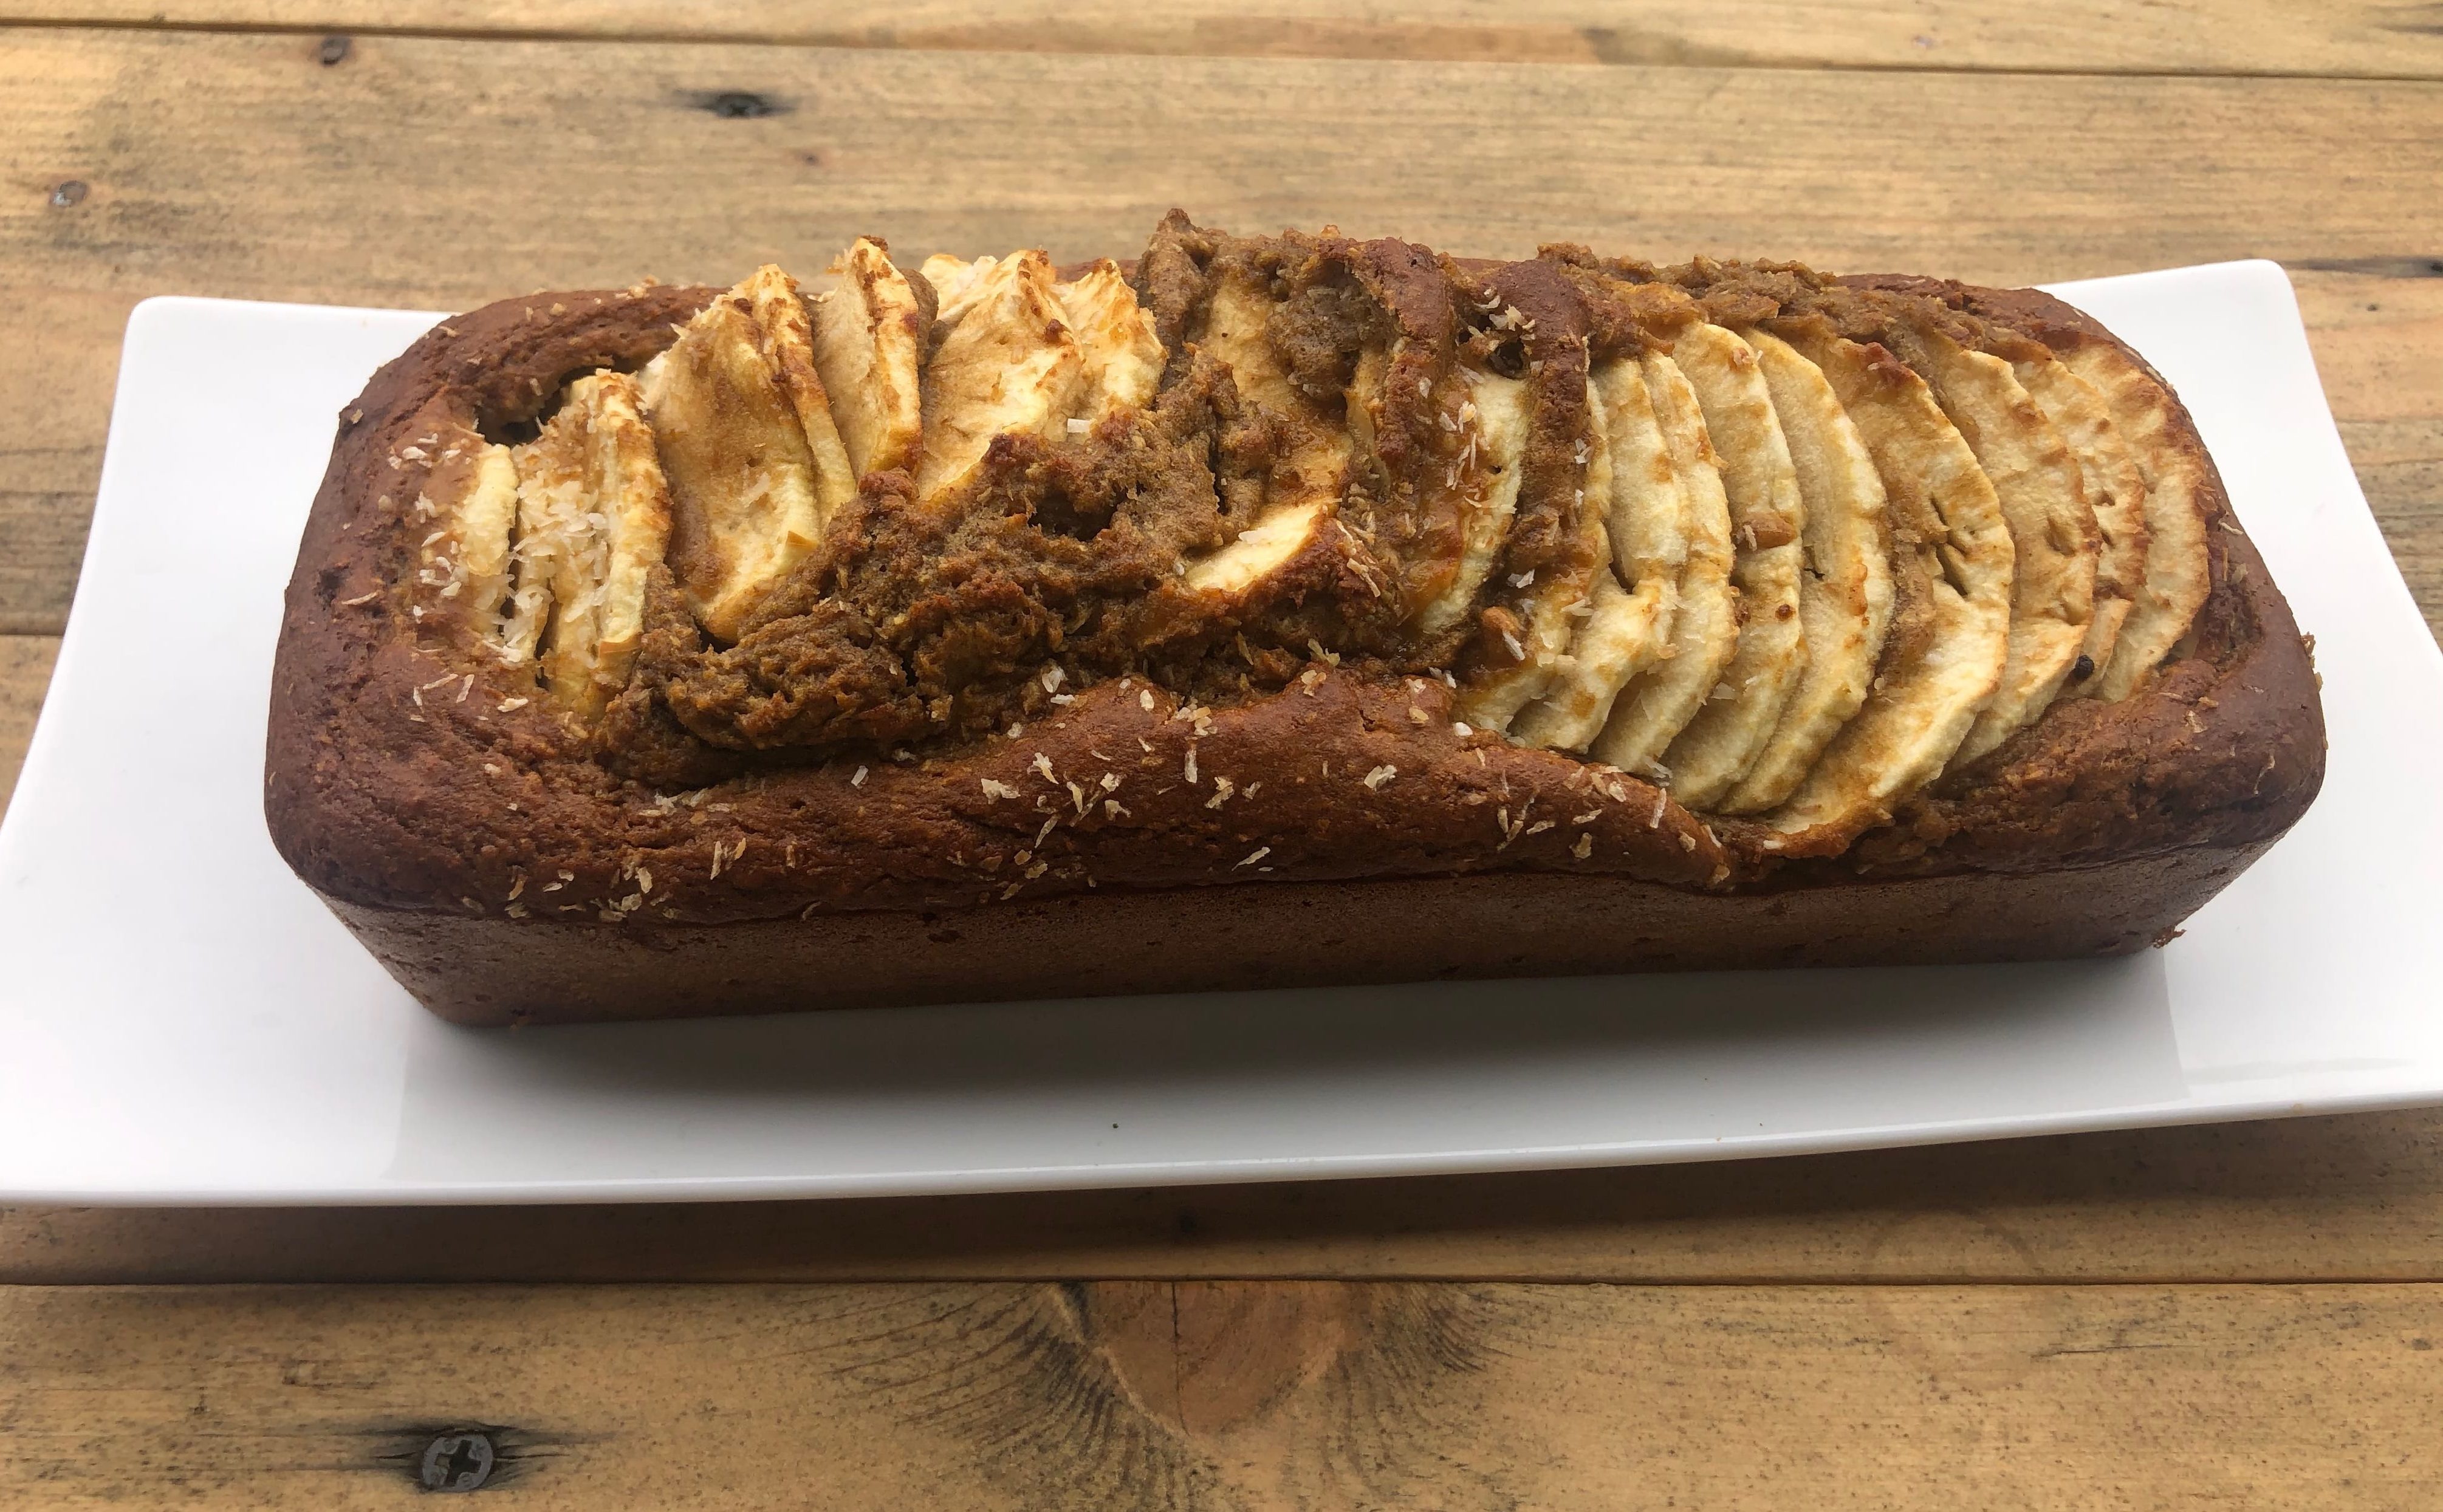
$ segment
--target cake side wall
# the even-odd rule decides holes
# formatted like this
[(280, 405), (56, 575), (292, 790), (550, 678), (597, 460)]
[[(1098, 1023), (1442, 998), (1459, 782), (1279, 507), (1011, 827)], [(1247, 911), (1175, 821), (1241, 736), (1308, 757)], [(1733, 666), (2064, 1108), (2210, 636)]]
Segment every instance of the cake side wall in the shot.
[(2036, 960), (2128, 954), (2164, 938), (2273, 844), (2270, 839), (2237, 847), (2193, 847), (2085, 868), (2025, 875), (1966, 874), (1734, 896), (1708, 895), (1630, 881), (1527, 875), (1412, 879), (1347, 884), (1276, 883), (1136, 894), (1110, 892), (937, 912), (876, 912), (699, 926), (572, 924), (377, 909), (324, 900), (413, 995), (444, 1019), (469, 1026), (533, 1025), (950, 1002), (1634, 972)]

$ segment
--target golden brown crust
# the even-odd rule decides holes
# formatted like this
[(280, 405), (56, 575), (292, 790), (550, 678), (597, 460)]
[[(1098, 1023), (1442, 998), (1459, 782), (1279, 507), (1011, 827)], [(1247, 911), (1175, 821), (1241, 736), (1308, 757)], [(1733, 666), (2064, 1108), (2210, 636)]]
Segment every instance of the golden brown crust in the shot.
[[(707, 647), (659, 574), (634, 679), (598, 725), (585, 726), (533, 697), (532, 670), (468, 663), (462, 644), (420, 628), (406, 597), (417, 465), (396, 459), (412, 436), (446, 424), (513, 437), (576, 375), (642, 366), (716, 291), (659, 288), (509, 300), (450, 322), (378, 373), (343, 421), (291, 583), (275, 679), (266, 803), (280, 849), (318, 890), (355, 908), (669, 928), (836, 912), (974, 908), (1070, 894), (1530, 872), (1736, 894), (1975, 872), (2027, 875), (2204, 847), (2259, 847), (2303, 812), (2322, 774), (2323, 733), (2312, 671), (2286, 608), (2206, 466), (2213, 589), (2184, 648), (2125, 703), (2065, 700), (1971, 769), (1951, 774), (1838, 857), (1779, 856), (1759, 823), (1699, 818), (1636, 776), (1455, 726), (1453, 688), (1425, 669), (1488, 665), (1518, 575), (1582, 573), (1589, 546), (1569, 488), (1589, 351), (1661, 350), (1697, 313), (1762, 326), (1811, 318), (1866, 340), (1875, 312), (1803, 268), (1659, 279), (1573, 254), (1491, 269), (1447, 265), (1405, 243), (1283, 237), (1254, 251), (1173, 217), (1133, 272), (1168, 358), (1154, 409), (1096, 422), (1090, 436), (996, 439), (952, 517), (908, 508), (905, 471), (873, 474), (798, 575), (750, 614), (736, 647)], [(1260, 263), (1288, 313), (1275, 338), (1313, 392), (1362, 388), (1298, 323), (1361, 319), (1384, 354), (1363, 474), (1366, 516), (1295, 561), (1261, 600), (1217, 610), (1174, 586), (1173, 563), (1221, 543), (1208, 503), (1275, 444), (1197, 344), (1217, 258)], [(1534, 321), (1534, 415), (1518, 525), (1460, 659), (1408, 640), (1401, 616), (1449, 553), (1442, 491), (1459, 354), (1515, 340), (1504, 309)], [(2067, 307), (2032, 293), (1914, 284), (1886, 290), (1986, 341), (1979, 320), (2057, 349), (2114, 338)], [(2204, 453), (2177, 402), (2177, 445)]]

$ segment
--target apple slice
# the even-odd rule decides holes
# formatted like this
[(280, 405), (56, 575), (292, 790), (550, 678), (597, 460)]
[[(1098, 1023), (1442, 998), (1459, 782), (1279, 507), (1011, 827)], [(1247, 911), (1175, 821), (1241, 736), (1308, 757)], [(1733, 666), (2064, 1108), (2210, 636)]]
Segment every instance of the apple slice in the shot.
[(2210, 464), (2193, 445), (2173, 443), (2173, 401), (2158, 381), (2115, 345), (2097, 339), (2065, 355), (2065, 364), (2100, 392), (2115, 426), (2133, 452), (2145, 487), (2144, 521), (2148, 534), (2143, 574), (2110, 659), (2098, 677), (2095, 697), (2117, 701), (2140, 688), (2183, 638), (2211, 590), (2204, 488)]
[(1092, 424), (1115, 411), (1143, 408), (1153, 399), (1166, 358), (1150, 316), (1143, 310), (1118, 264), (1108, 259), (1095, 262), (1079, 278), (1055, 285), (1055, 294), (1080, 346), (1082, 357), (1082, 402), (1077, 415)]
[(1678, 604), (1678, 584), (1689, 552), (1689, 509), (1684, 486), (1670, 458), (1638, 357), (1626, 356), (1597, 363), (1590, 373), (1586, 496), (1603, 529), (1606, 555), (1569, 652), (1570, 664), (1545, 697), (1517, 719), (1512, 734), (1529, 744), (1581, 751), (1603, 730), (1623, 689), (1666, 652)]
[(1675, 799), (1694, 811), (1715, 808), (1759, 759), (1806, 668), (1808, 649), (1799, 612), (1804, 508), (1789, 449), (1754, 350), (1737, 335), (1718, 325), (1698, 324), (1681, 334), (1672, 354), (1699, 399), (1719, 465), (1729, 507), (1736, 556), (1732, 576), (1739, 592), (1740, 621), (1736, 654), (1705, 703), (1662, 756)]
[(1773, 808), (1790, 795), (1839, 730), (1863, 705), (1887, 632), (1893, 602), (1883, 484), (1863, 440), (1821, 370), (1786, 343), (1766, 331), (1743, 333), (1756, 353), (1789, 449), (1803, 506), (1799, 619), (1806, 645), (1805, 667), (1759, 758), (1719, 806), (1729, 813), (1754, 813)]
[(1955, 767), (1974, 762), (2044, 713), (2069, 675), (2085, 642), (2092, 617), (2101, 537), (2069, 449), (2004, 359), (1962, 346), (1927, 321), (1915, 329), (1921, 374), (1992, 481), (2013, 541), (2014, 580), (2010, 648), (2000, 685), (1952, 759)]
[(518, 453), (518, 580), (506, 639), (516, 661), (539, 656), (544, 687), (555, 702), (590, 721), (625, 684), (641, 640), (648, 574), (663, 558), (672, 528), (672, 505), (636, 379), (607, 371), (575, 382), (563, 406)]
[[(677, 341), (639, 373), (644, 412), (655, 436), (671, 500), (670, 567), (692, 613), (710, 635), (734, 641), (753, 610), (818, 544), (833, 514), (854, 495), (854, 472), (828, 415), (793, 282), (769, 266), (712, 302), (684, 328)], [(824, 417), (810, 436), (807, 417)]]
[(1518, 628), (1504, 631), (1501, 646), (1515, 660), (1471, 678), (1462, 687), (1455, 707), (1464, 723), (1508, 733), (1520, 712), (1555, 690), (1575, 672), (1574, 650), (1582, 629), (1591, 623), (1599, 586), (1615, 583), (1599, 491), (1588, 487), (1576, 508), (1575, 556), (1517, 585), (1528, 594), (1517, 601)]
[(1460, 623), (1471, 610), (1502, 549), (1517, 502), (1520, 474), (1530, 426), (1528, 383), (1468, 367), (1458, 373), (1464, 396), (1457, 420), (1463, 442), (1453, 473), (1460, 510), (1456, 566), (1442, 587), (1416, 611), (1415, 621), (1423, 635), (1437, 635)]
[[(1662, 447), (1637, 466), (1669, 467), (1685, 512), (1688, 550), (1677, 581), (1671, 632), (1658, 662), (1626, 685), (1589, 754), (1621, 770), (1662, 779), (1662, 755), (1702, 707), (1734, 657), (1740, 635), (1737, 591), (1730, 581), (1735, 558), (1731, 519), (1720, 469), (1696, 392), (1673, 357), (1649, 353), (1639, 365)], [(1616, 494), (1626, 465), (1615, 452)]]
[(2144, 578), (2148, 534), (2144, 516), (2146, 490), (2136, 454), (2120, 432), (2101, 393), (2060, 360), (2039, 350), (2038, 356), (2013, 358), (2013, 373), (2064, 439), (2077, 465), (2085, 497), (2095, 515), (2100, 540), (2093, 614), (2080, 653), (2059, 697), (2096, 697)]
[(1330, 501), (1312, 500), (1275, 510), (1229, 543), (1190, 564), (1181, 578), (1186, 587), (1199, 592), (1242, 598), (1252, 594), (1263, 581), (1283, 569), (1320, 537), (1332, 512)]
[(1241, 401), (1264, 412), (1283, 433), (1284, 453), (1266, 491), (1266, 510), (1295, 506), (1314, 499), (1340, 500), (1346, 493), (1353, 448), (1352, 439), (1338, 417), (1327, 416), (1292, 383), (1287, 366), (1266, 332), (1274, 302), (1246, 271), (1233, 265), (1216, 281), (1197, 347), (1230, 370)]
[[(1083, 358), (1056, 294), (1052, 264), (1039, 248), (943, 270), (937, 322), (945, 329), (923, 373), (924, 441), (916, 477), (919, 499), (936, 499), (965, 483), (998, 435), (1045, 433), (1075, 411), (1083, 379)], [(930, 282), (937, 265), (952, 260), (933, 259), (925, 265)]]
[(413, 616), (421, 630), (445, 630), (461, 640), (495, 651), (513, 664), (520, 658), (504, 642), (503, 610), (509, 593), (511, 537), (517, 511), (518, 475), (510, 448), (487, 443), (471, 428), (456, 425), (421, 439), (420, 447), (430, 458), (424, 484), (412, 507), (412, 521), (422, 530), (413, 595)]
[(1250, 602), (1262, 596), (1265, 585), (1289, 569), (1312, 547), (1344, 551), (1350, 549), (1345, 527), (1333, 532), (1354, 456), (1353, 442), (1346, 427), (1321, 413), (1317, 405), (1291, 382), (1286, 365), (1266, 331), (1274, 301), (1245, 269), (1231, 265), (1215, 280), (1203, 321), (1192, 344), (1229, 370), (1241, 404), (1262, 412), (1281, 436), (1280, 451), (1262, 488), (1261, 501), (1249, 509), (1253, 520), (1230, 542), (1185, 566), (1181, 580), (1191, 591)]
[(766, 264), (740, 285), (749, 300), (751, 317), (760, 337), (765, 362), (800, 423), (813, 468), (819, 524), (823, 525), (856, 494), (857, 478), (833, 416), (830, 397), (817, 371), (811, 319), (795, 280), (777, 266)]
[[(1089, 264), (1077, 278), (1051, 287), (1061, 317), (1078, 349), (1080, 360), (1075, 410), (1054, 417), (1063, 421), (1079, 418), (1091, 424), (1116, 410), (1144, 408), (1153, 399), (1166, 358), (1150, 316), (1141, 306), (1120, 265), (1107, 258)], [(964, 317), (991, 287), (985, 279), (1002, 261), (989, 256), (970, 262), (937, 253), (923, 264), (923, 277), (934, 286), (940, 304), (937, 319), (946, 326)]]
[(891, 260), (884, 242), (860, 237), (829, 266), (836, 284), (814, 301), (814, 356), (853, 472), (859, 479), (872, 472), (913, 468), (922, 446), (920, 373), (926, 334), (918, 292)]
[(1768, 821), (1798, 848), (1835, 852), (1864, 829), (1887, 819), (1895, 803), (1938, 776), (1998, 686), (2008, 651), (2013, 573), (2013, 545), (1994, 487), (1922, 378), (1880, 346), (1861, 345), (1819, 329), (1787, 333), (1794, 348), (1822, 372), (1875, 465), (1887, 501), (1894, 598), (1890, 626), (1868, 697)]

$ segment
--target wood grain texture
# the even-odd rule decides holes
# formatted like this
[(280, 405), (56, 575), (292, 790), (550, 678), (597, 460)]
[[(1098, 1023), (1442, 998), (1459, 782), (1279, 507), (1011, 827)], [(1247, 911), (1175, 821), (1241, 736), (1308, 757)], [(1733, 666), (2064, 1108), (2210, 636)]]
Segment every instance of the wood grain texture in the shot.
[(59, 642), (52, 637), (0, 634), (0, 814), (5, 814), (56, 656)]
[(1631, 64), (2443, 77), (2443, 10), (2431, 4), (2363, 3), (2308, 7), (2266, 0), (2184, 0), (2136, 7), (2098, 0), (2030, 6), (2009, 0), (1971, 0), (1938, 7), (1891, 0), (1831, 7), (1783, 0), (1674, 0), (1627, 8), (1596, 0), (1420, 0), (1389, 9), (1341, 0), (1023, 0), (999, 5), (973, 0), (785, 0), (751, 6), (694, 6), (657, 0), (0, 0), (0, 22), (272, 27), (294, 30), (752, 42), (872, 48)]
[(2434, 1433), (2443, 1289), (2434, 1286), (1732, 1288), (1188, 1282), (837, 1287), (0, 1290), (0, 1503), (55, 1508), (122, 1503), (324, 1510), (410, 1505), (428, 1445), (482, 1430), (494, 1454), (489, 1505), (530, 1508), (1361, 1508), (1889, 1507), (2421, 1508), (2443, 1499), (2443, 1448)]
[[(33, 417), (0, 437), (0, 520), (15, 548), (0, 565), (0, 629), (55, 631), (75, 573), (123, 314), (142, 295), (167, 292), (456, 308), (506, 293), (662, 278), (728, 280), (762, 258), (816, 267), (854, 232), (881, 230), (905, 251), (1042, 244), (1063, 258), (1133, 247), (1171, 204), (1240, 228), (1335, 222), (1356, 232), (1398, 231), (1456, 252), (1515, 255), (1555, 237), (1665, 258), (1697, 249), (2020, 282), (2261, 254), (2300, 267), (2327, 371), (2378, 371), (2352, 344), (2410, 363), (2375, 393), (2334, 392), (2390, 516), (2429, 512), (2443, 380), (2433, 359), (2443, 298), (2427, 254), (2443, 244), (2443, 203), (2430, 190), (2443, 149), (2443, 84), (2287, 80), (2079, 78), (1135, 57), (1123, 58), (364, 38), (330, 66), (313, 37), (0, 28), (0, 343), (42, 356), (0, 370), (0, 411)], [(2431, 566), (2419, 580), (2431, 614), (2443, 603)], [(2383, 321), (2341, 317), (2371, 302)]]
[[(2141, 1132), (1738, 1164), (1459, 1178), (817, 1204), (319, 1211), (0, 1210), (0, 1281), (857, 1281), (721, 1286), (0, 1287), (0, 1505), (345, 1508), (409, 1504), (435, 1437), (486, 1430), (492, 1501), (536, 1507), (2430, 1507), (2443, 1501), (2434, 1432), (2443, 1282), (2443, 1113)], [(2428, 4), (1860, 4), (1425, 0), (1389, 13), (1342, 1), (849, 0), (707, 8), (619, 0), (0, 0), (0, 795), (12, 783), (76, 574), (126, 310), (156, 292), (454, 308), (528, 287), (731, 276), (765, 257), (812, 267), (853, 231), (882, 230), (905, 252), (1043, 243), (1064, 257), (1132, 247), (1171, 203), (1242, 228), (1332, 221), (1494, 255), (1561, 236), (1660, 257), (1699, 248), (2019, 282), (2259, 254), (2289, 264), (2343, 437), (2432, 626), (2443, 620), (2443, 7)]]
[(1369, 1278), (1702, 1283), (1891, 1282), (2443, 1281), (2443, 1112), (2156, 1130), (1739, 1163), (1452, 1177), (829, 1202), (467, 1209), (224, 1210), (0, 1209), (0, 1283), (357, 1281), (707, 1281), (1129, 1278)]

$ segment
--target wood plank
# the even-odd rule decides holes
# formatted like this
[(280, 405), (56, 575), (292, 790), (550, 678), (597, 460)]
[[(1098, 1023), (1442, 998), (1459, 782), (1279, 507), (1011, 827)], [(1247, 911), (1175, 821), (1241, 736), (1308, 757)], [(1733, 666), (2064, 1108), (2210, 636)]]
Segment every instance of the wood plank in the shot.
[(81, 560), (105, 438), (121, 336), (134, 299), (119, 292), (50, 283), (37, 290), (25, 289), (0, 270), (0, 301), (33, 301), (33, 306), (0, 316), (0, 330), (12, 350), (25, 354), (0, 380), (0, 401), (19, 422), (0, 428), (0, 634), (58, 634), (64, 621)]
[(6, 812), (57, 653), (58, 642), (54, 637), (0, 635), (0, 816)]
[(1569, 1173), (833, 1202), (527, 1208), (215, 1211), (0, 1209), (0, 1283), (303, 1281), (680, 1281), (1291, 1277), (1708, 1283), (1779, 1281), (1924, 1282), (2443, 1281), (2443, 1112), (2118, 1133), (1817, 1157)]
[[(14, 548), (0, 568), (0, 629), (55, 631), (64, 613), (97, 464), (118, 327), (136, 298), (167, 291), (448, 308), (533, 287), (627, 282), (638, 275), (726, 280), (760, 258), (817, 266), (852, 232), (880, 228), (907, 251), (1043, 243), (1063, 258), (1132, 247), (1172, 202), (1223, 224), (1397, 230), (1460, 253), (1516, 254), (1552, 236), (1664, 257), (1699, 248), (2022, 282), (2259, 254), (2330, 269), (2301, 274), (2328, 372), (2371, 373), (2369, 392), (2334, 392), (2390, 516), (2431, 518), (2434, 425), (2443, 424), (2443, 281), (2428, 276), (2443, 216), (2430, 181), (2443, 152), (2443, 85), (2268, 80), (2162, 80), (1091, 57), (362, 39), (338, 66), (323, 66), (311, 37), (0, 29), (0, 173), (25, 190), (0, 202), (0, 344), (43, 356), (0, 370), (0, 411), (34, 417), (0, 440), (0, 521)], [(761, 100), (768, 115), (724, 116), (726, 95)], [(2420, 576), (2430, 615), (2443, 605), (2431, 563)], [(2351, 356), (2351, 343), (2397, 355), (2391, 367)], [(2339, 318), (2369, 303), (2383, 321)]]
[(2443, 77), (2443, 29), (2427, 8), (2377, 2), (2300, 8), (2268, 0), (2187, 0), (2133, 7), (2103, 0), (2029, 6), (2011, 0), (1968, 0), (1937, 8), (1902, 0), (1829, 7), (1794, 0), (1669, 0), (1624, 10), (1597, 0), (1515, 0), (1494, 9), (1474, 0), (1416, 0), (1392, 13), (1350, 0), (1019, 0), (1010, 5), (964, 0), (788, 0), (747, 7), (640, 4), (634, 0), (0, 0), (0, 22), (279, 28), (308, 31), (705, 40), (872, 48), (1573, 64)]
[(2443, 1455), (2432, 1429), (2443, 1397), (2443, 1289), (2434, 1286), (1719, 1288), (1295, 1283), (1120, 1283), (808, 1288), (11, 1289), (0, 1293), (0, 1502), (57, 1508), (122, 1503), (327, 1509), (410, 1505), (435, 1443), (436, 1479), (487, 1472), (498, 1505), (541, 1508), (881, 1506), (1183, 1508), (1809, 1506), (2416, 1508), (2443, 1499)]

